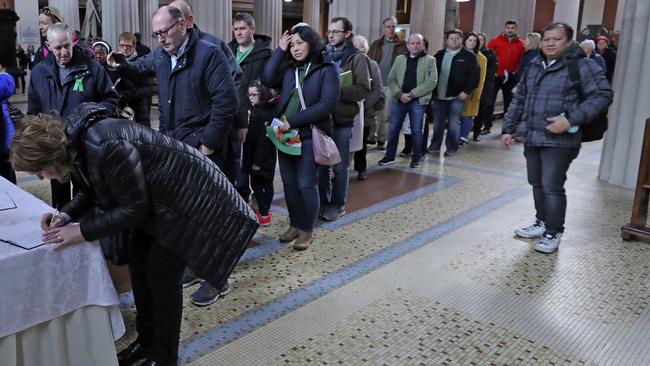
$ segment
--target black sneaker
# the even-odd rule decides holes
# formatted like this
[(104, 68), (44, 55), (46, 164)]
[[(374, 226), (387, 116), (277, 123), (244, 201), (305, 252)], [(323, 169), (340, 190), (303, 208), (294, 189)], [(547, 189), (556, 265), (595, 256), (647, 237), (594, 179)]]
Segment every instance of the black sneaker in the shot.
[(421, 166), (421, 162), (419, 161), (412, 161), (410, 165), (410, 168), (419, 168)]
[(378, 140), (376, 149), (379, 150), (384, 150), (386, 149), (385, 144), (385, 142), (383, 141), (379, 141)]
[(412, 155), (412, 152), (410, 151), (402, 150), (399, 155), (402, 157), (408, 157)]
[(459, 140), (459, 146), (461, 146), (465, 145), (469, 143), (469, 140), (467, 138), (461, 137)]
[(473, 141), (477, 142), (481, 141), (480, 134), (479, 132), (478, 134), (474, 134), (472, 138)]
[(190, 296), (191, 301), (194, 305), (202, 307), (210, 305), (220, 298), (225, 297), (230, 291), (229, 283), (228, 282), (220, 289), (215, 288), (207, 282), (203, 282), (200, 288)]
[(378, 163), (378, 165), (383, 166), (385, 166), (393, 164), (395, 162), (394, 159), (392, 159), (382, 158)]
[(480, 134), (483, 135), (489, 135), (491, 133), (491, 129), (483, 129)]
[(451, 157), (457, 155), (457, 151), (455, 152), (445, 151), (444, 156), (447, 157)]
[(185, 288), (193, 286), (195, 284), (203, 282), (203, 280), (197, 277), (189, 268), (185, 268), (185, 270), (182, 279), (182, 287)]

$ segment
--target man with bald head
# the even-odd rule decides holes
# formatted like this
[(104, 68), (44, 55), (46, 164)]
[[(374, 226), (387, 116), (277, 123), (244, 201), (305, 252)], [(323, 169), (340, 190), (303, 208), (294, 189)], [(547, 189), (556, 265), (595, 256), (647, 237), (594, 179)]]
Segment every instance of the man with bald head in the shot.
[[(89, 57), (86, 51), (78, 46), (74, 45), (72, 31), (65, 23), (55, 23), (47, 27), (46, 34), (46, 45), (49, 51), (48, 56), (33, 69), (28, 92), (27, 114), (52, 113), (65, 118), (82, 102), (91, 102), (100, 103), (110, 108), (116, 108), (119, 98), (108, 75), (103, 67)], [(70, 182), (51, 181), (53, 207), (61, 207), (72, 199)]]
[(394, 163), (396, 151), (399, 140), (399, 135), (405, 118), (408, 113), (412, 134), (412, 146), (413, 150), (410, 167), (417, 168), (421, 167), (422, 151), (422, 143), (423, 120), (426, 107), (431, 102), (432, 92), (438, 81), (438, 74), (435, 59), (426, 53), (424, 46), (424, 39), (422, 35), (417, 33), (412, 33), (408, 39), (407, 45), (408, 53), (397, 56), (388, 76), (388, 85), (392, 99), (388, 142), (385, 156), (379, 161), (379, 165), (388, 165)]

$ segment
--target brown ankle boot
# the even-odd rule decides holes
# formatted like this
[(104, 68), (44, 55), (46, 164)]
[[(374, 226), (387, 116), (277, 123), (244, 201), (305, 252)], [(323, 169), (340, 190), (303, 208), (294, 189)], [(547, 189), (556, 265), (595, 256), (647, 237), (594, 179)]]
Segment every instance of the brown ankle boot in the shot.
[(280, 234), (279, 238), (280, 242), (288, 242), (292, 241), (298, 237), (299, 235), (300, 230), (296, 228), (290, 226), (288, 230), (281, 234)]
[(305, 250), (310, 246), (313, 241), (313, 232), (311, 231), (307, 232), (305, 231), (299, 230), (299, 234), (296, 240), (293, 245), (293, 249), (298, 251)]

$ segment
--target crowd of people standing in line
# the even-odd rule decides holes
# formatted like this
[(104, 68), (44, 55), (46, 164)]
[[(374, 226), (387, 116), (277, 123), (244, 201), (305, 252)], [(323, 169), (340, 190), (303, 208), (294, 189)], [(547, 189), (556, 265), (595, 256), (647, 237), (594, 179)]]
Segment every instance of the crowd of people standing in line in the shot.
[[(158, 9), (152, 19), (152, 35), (161, 45), (152, 51), (145, 49), (133, 32), (119, 34), (117, 49), (97, 38), (89, 47), (64, 22), (63, 15), (54, 7), (45, 7), (38, 16), (43, 44), (18, 56), (31, 71), (26, 123), (45, 130), (60, 122), (40, 116), (53, 113), (68, 125), (57, 129), (63, 148), (44, 163), (34, 164), (25, 157), (39, 132), (19, 125), (16, 132), (3, 128), (2, 148), (15, 167), (52, 180), (52, 205), (62, 212), (44, 225), (48, 242), (68, 245), (108, 233), (96, 217), (107, 219), (110, 210), (88, 220), (82, 217), (80, 205), (93, 202), (86, 182), (69, 185), (76, 154), (66, 155), (81, 147), (83, 139), (109, 139), (118, 135), (138, 146), (121, 146), (117, 155), (132, 163), (135, 155), (171, 158), (164, 154), (151, 154), (135, 141), (138, 137), (169, 149), (196, 148), (190, 165), (199, 160), (223, 171), (242, 198), (254, 206), (258, 224), (269, 226), (275, 168), (278, 163), (289, 215), (289, 226), (279, 236), (280, 242), (290, 242), (296, 251), (311, 247), (318, 218), (334, 222), (346, 214), (352, 155), (358, 181), (367, 179), (367, 151), (370, 144), (386, 152), (379, 165), (394, 164), (400, 135), (408, 116), (406, 146), (399, 155), (411, 158), (410, 168), (418, 169), (427, 153), (439, 154), (445, 141), (444, 157), (457, 156), (461, 147), (492, 131), (497, 93), (502, 92), (505, 115), (501, 143), (507, 149), (515, 138), (524, 141), (528, 178), (532, 186), (537, 218), (532, 226), (516, 230), (518, 236), (540, 239), (534, 249), (547, 254), (557, 250), (564, 229), (566, 172), (580, 150), (580, 127), (589, 123), (611, 103), (612, 93), (609, 83), (614, 72), (615, 54), (605, 36), (576, 45), (571, 27), (562, 23), (549, 24), (541, 34), (532, 32), (519, 39), (517, 21), (507, 20), (503, 33), (489, 41), (483, 33), (448, 30), (443, 49), (430, 53), (423, 35), (412, 32), (405, 41), (396, 34), (397, 21), (393, 16), (382, 21), (383, 35), (369, 45), (367, 39), (353, 33), (353, 25), (345, 16), (331, 19), (325, 38), (304, 22), (283, 33), (277, 49), (271, 50), (269, 36), (255, 34), (255, 21), (250, 14), (237, 13), (232, 20), (234, 39), (228, 43), (197, 28), (190, 5), (180, 0)], [(227, 279), (205, 282), (168, 252), (157, 235), (143, 237), (138, 228), (136, 237), (149, 242), (151, 255), (134, 249), (133, 236), (128, 243), (107, 243), (127, 248), (139, 319), (139, 338), (118, 356), (122, 366), (148, 358), (148, 364), (176, 364), (181, 306), (178, 300), (180, 288), (203, 283), (191, 297), (196, 306), (209, 305), (230, 291)], [(299, 155), (278, 151), (267, 135), (267, 127), (275, 117), (282, 122), (279, 131), (297, 130), (301, 142)], [(333, 138), (342, 160), (333, 166), (320, 166), (314, 159), (314, 126)], [(137, 179), (151, 183), (144, 173), (133, 182), (120, 182), (114, 175), (136, 166), (120, 166), (112, 155), (91, 149), (93, 158), (118, 164), (104, 173), (106, 180), (131, 187), (126, 197), (142, 191)], [(112, 132), (105, 121), (110, 112), (80, 113), (79, 106), (87, 109), (90, 102), (93, 111), (115, 111), (140, 126), (136, 129), (117, 123)], [(151, 131), (152, 77), (157, 79), (158, 107), (160, 114), (159, 134)], [(166, 269), (140, 270), (151, 259), (170, 264), (160, 283), (146, 282)], [(150, 325), (150, 312), (163, 306), (172, 326)], [(122, 201), (108, 203), (95, 196), (97, 206), (114, 204), (124, 212), (133, 208)], [(581, 79), (578, 92), (568, 73), (575, 66)], [(14, 83), (0, 84), (3, 100), (13, 93)], [(73, 218), (82, 221), (75, 231), (61, 228)], [(363, 143), (353, 149), (356, 124)], [(158, 295), (172, 293), (173, 302), (156, 300)], [(18, 135), (15, 152), (11, 151), (11, 136)], [(86, 128), (97, 135), (86, 137)], [(430, 141), (428, 125), (433, 120)]]

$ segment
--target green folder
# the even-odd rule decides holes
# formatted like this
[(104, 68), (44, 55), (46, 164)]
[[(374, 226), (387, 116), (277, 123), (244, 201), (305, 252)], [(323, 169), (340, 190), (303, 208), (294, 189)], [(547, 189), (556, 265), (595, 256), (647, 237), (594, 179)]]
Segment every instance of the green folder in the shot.
[(341, 87), (348, 86), (353, 84), (352, 71), (350, 70), (340, 74), (340, 79)]

